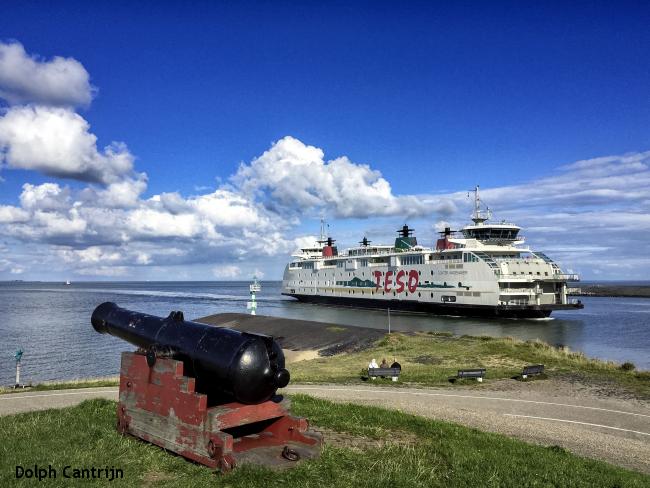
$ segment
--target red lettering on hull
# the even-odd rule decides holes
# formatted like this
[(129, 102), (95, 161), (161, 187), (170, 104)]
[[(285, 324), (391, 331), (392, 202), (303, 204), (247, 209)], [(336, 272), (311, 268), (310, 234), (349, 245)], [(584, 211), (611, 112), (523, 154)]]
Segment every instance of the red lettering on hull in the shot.
[(373, 274), (375, 278), (376, 291), (378, 291), (380, 289), (381, 285), (381, 277), (382, 273), (379, 271), (374, 271)]
[[(394, 291), (401, 293), (406, 289), (411, 293), (415, 292), (419, 284), (419, 272), (416, 270), (409, 270), (408, 272), (404, 270), (400, 270), (396, 273), (393, 271), (386, 271), (383, 283), (383, 289), (385, 293), (393, 292), (393, 283), (395, 286)], [(375, 279), (376, 292), (382, 288), (382, 271), (373, 271), (373, 275)], [(395, 276), (395, 280), (393, 282), (393, 276)]]
[(404, 291), (405, 285), (402, 279), (406, 274), (405, 270), (401, 270), (397, 273), (396, 280), (396, 286), (397, 284), (396, 293), (400, 293)]
[(384, 291), (388, 294), (391, 290), (392, 281), (391, 277), (394, 273), (391, 271), (387, 271), (384, 283)]
[(410, 270), (409, 272), (408, 281), (408, 288), (409, 292), (414, 293), (416, 290), (419, 283), (419, 275), (418, 271), (414, 270)]

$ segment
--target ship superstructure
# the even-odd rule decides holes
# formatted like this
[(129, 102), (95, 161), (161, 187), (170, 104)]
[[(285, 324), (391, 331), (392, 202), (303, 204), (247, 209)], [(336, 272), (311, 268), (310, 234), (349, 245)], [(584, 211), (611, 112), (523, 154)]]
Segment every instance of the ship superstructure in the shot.
[(339, 253), (332, 237), (325, 237), (323, 225), (317, 246), (299, 250), (285, 269), (283, 280), (283, 293), (303, 301), (363, 307), (386, 308), (454, 315), (536, 318), (549, 316), (553, 310), (583, 308), (580, 302), (571, 302), (567, 297), (567, 282), (580, 280), (577, 275), (564, 273), (557, 264), (545, 254), (525, 247), (519, 226), (503, 221), (493, 224), (489, 208), (482, 211), (478, 185), (474, 191), (474, 210), (471, 224), (456, 232), (447, 227), (441, 234), (434, 248), (419, 246), (413, 229), (405, 225), (400, 229), (393, 245), (375, 245), (365, 237), (356, 246)]

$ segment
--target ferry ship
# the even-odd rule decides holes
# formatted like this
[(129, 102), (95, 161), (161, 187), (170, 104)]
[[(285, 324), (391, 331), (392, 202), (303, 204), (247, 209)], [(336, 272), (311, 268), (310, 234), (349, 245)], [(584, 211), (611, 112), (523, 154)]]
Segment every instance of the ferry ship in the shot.
[(433, 248), (419, 246), (413, 230), (406, 225), (400, 229), (393, 245), (374, 245), (365, 237), (354, 247), (339, 253), (334, 239), (325, 235), (321, 224), (321, 238), (316, 246), (302, 249), (292, 255), (293, 259), (284, 269), (282, 294), (302, 301), (346, 306), (400, 310), (459, 316), (489, 316), (519, 318), (546, 318), (555, 310), (580, 309), (584, 304), (567, 297), (567, 282), (579, 281), (578, 275), (566, 273), (546, 254), (522, 246), (524, 240), (517, 225), (503, 221), (492, 224), (489, 207), (482, 211), (478, 185), (474, 191), (474, 210), (470, 224), (457, 231), (446, 228)]

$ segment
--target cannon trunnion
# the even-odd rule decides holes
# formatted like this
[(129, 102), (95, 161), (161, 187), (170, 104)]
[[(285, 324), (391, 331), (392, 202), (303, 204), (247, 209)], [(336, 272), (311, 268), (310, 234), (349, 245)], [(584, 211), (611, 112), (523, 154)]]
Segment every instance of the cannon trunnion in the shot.
[(319, 456), (322, 436), (310, 430), (307, 419), (290, 416), (288, 409), (288, 401), (276, 395), (277, 389), (288, 385), (289, 377), (281, 348), (271, 337), (212, 326), (184, 320), (181, 312), (172, 312), (166, 319), (123, 309), (108, 301), (95, 308), (91, 321), (97, 332), (111, 334), (139, 347), (139, 352), (122, 352), (117, 423), (119, 433), (132, 435), (212, 468), (227, 471), (242, 463), (252, 463), (280, 467), (295, 465), (295, 461)]

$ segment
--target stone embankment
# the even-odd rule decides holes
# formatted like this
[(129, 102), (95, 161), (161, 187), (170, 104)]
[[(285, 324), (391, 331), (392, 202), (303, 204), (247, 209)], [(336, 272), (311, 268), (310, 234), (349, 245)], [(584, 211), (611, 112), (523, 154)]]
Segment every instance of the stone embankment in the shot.
[(585, 285), (569, 289), (569, 294), (573, 296), (586, 296), (609, 297), (635, 297), (650, 298), (650, 286), (615, 285)]

